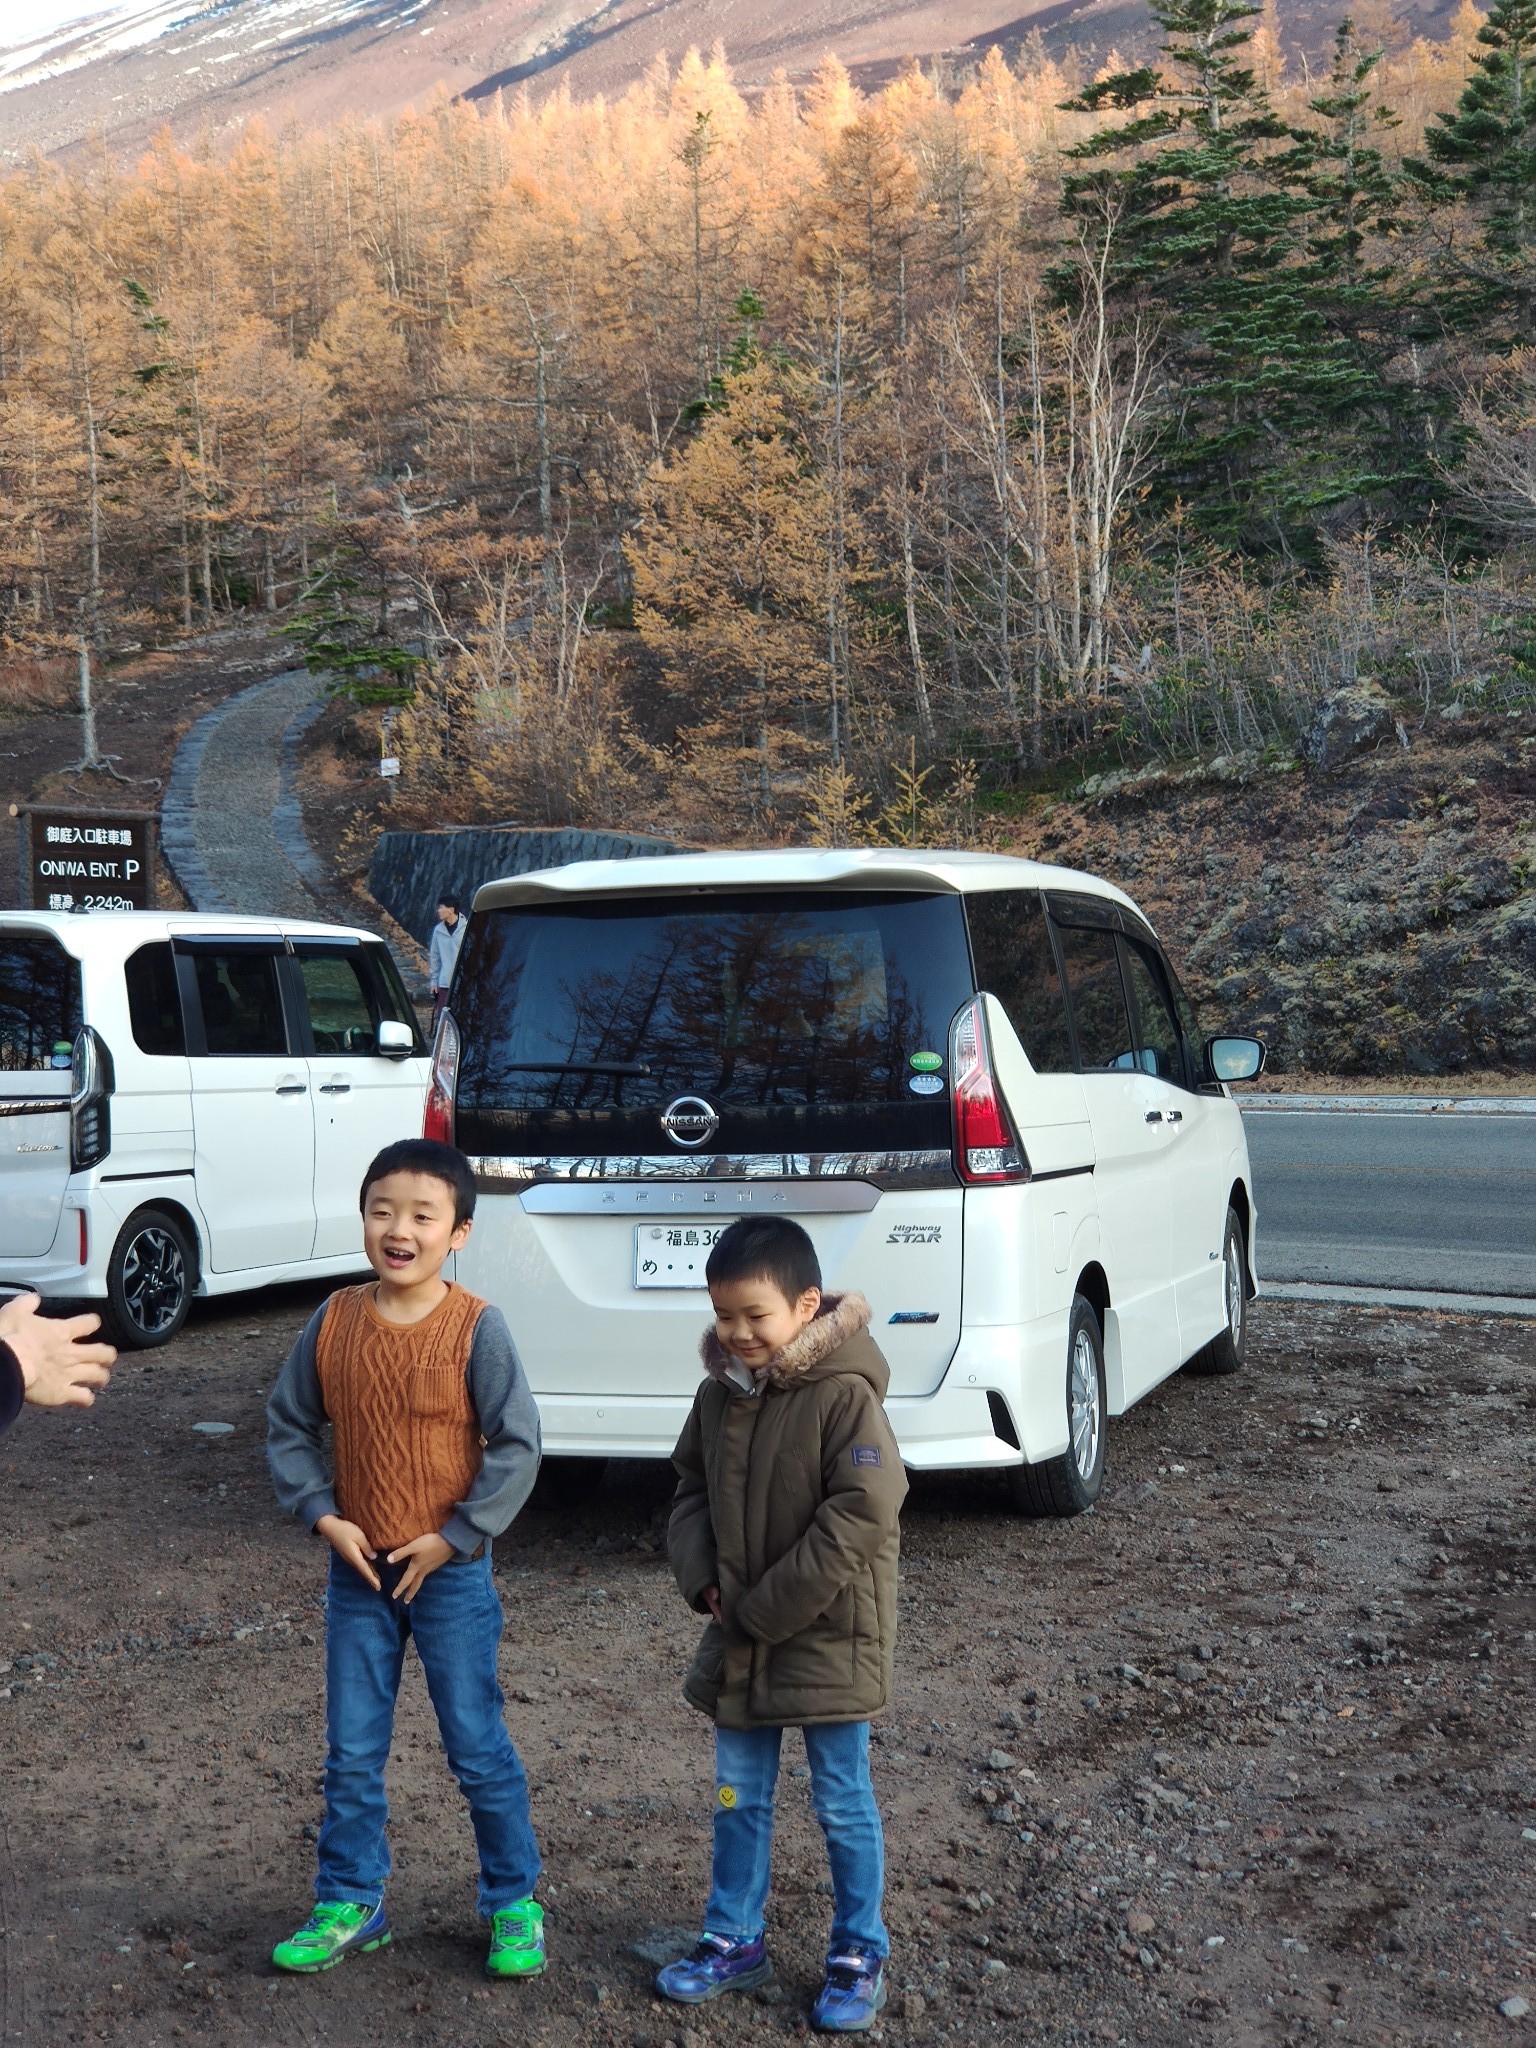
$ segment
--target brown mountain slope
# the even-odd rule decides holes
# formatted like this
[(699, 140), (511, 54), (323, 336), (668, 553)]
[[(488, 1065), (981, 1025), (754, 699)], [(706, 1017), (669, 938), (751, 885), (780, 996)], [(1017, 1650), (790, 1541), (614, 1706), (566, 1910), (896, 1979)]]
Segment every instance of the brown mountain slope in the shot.
[[(131, 154), (165, 123), (184, 138), (206, 129), (217, 143), (256, 117), (274, 127), (326, 125), (346, 115), (388, 115), (441, 89), (472, 100), (528, 86), (538, 92), (564, 82), (579, 96), (620, 94), (657, 59), (723, 41), (743, 88), (764, 85), (778, 68), (803, 79), (834, 50), (863, 85), (878, 85), (912, 57), (973, 61), (994, 43), (1010, 54), (1035, 31), (1056, 51), (1073, 44), (1092, 62), (1110, 52), (1150, 49), (1152, 28), (1141, 0), (819, 0), (471, 0), (145, 0), (120, 0), (102, 19), (3, 56), (6, 32), (0, 23), (0, 163), (21, 161), (32, 149), (66, 153), (99, 133), (115, 155)], [(1299, 52), (1316, 52), (1325, 44), (1340, 8), (1326, 0), (1279, 0), (1281, 36)], [(1413, 29), (1435, 35), (1451, 12), (1454, 0), (1409, 0), (1405, 11)]]

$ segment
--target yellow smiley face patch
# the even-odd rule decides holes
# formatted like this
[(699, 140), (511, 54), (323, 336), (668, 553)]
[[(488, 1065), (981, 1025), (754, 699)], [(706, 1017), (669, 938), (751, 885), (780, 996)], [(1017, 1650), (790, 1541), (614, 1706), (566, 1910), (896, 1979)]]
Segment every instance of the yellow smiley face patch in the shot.
[(735, 1788), (729, 1785), (723, 1785), (718, 1788), (717, 1798), (720, 1807), (728, 1810), (734, 1808), (737, 1802), (737, 1794)]

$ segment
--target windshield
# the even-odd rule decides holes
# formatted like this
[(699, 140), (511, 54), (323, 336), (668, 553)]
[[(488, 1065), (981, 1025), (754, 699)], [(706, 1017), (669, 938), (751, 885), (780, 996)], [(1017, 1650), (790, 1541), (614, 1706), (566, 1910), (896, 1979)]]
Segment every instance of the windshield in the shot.
[(46, 931), (0, 930), (0, 1071), (69, 1070), (72, 1046), (83, 1021), (80, 962)]
[(953, 896), (797, 893), (711, 894), (685, 898), (613, 899), (481, 913), (470, 922), (452, 1001), (464, 1040), (457, 1096), (458, 1141), (471, 1153), (651, 1154), (671, 1152), (659, 1114), (682, 1095), (702, 1096), (720, 1115), (710, 1152), (783, 1152), (949, 1148), (950, 1118), (945, 1066), (950, 1019), (972, 989), (960, 901)]

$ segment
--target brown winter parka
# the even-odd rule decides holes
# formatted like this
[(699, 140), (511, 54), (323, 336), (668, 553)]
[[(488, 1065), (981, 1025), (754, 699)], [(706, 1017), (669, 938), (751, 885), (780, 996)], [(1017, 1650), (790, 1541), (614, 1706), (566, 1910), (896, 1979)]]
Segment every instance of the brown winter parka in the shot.
[(863, 1721), (887, 1707), (892, 1687), (901, 1506), (908, 1487), (883, 1402), (889, 1379), (887, 1363), (868, 1331), (871, 1310), (862, 1295), (825, 1296), (819, 1314), (776, 1355), (752, 1393), (730, 1376), (733, 1362), (710, 1327), (700, 1348), (707, 1374), (673, 1456), (679, 1480), (670, 1518), (669, 1555), (681, 1592), (697, 1612), (707, 1612), (706, 1589), (719, 1585), (723, 1625), (709, 1621), (684, 1685), (684, 1697), (723, 1726), (735, 1729)]

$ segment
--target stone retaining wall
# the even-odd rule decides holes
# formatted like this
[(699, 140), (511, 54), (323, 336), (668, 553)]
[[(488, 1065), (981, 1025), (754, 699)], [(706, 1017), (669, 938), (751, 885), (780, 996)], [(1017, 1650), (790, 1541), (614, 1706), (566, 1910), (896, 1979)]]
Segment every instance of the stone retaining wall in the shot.
[(643, 835), (573, 829), (465, 828), (442, 831), (392, 831), (381, 834), (368, 871), (370, 893), (414, 936), (426, 944), (436, 919), (436, 904), (446, 895), (454, 895), (468, 910), (476, 889), (491, 880), (580, 861), (664, 855), (685, 850), (672, 842)]

